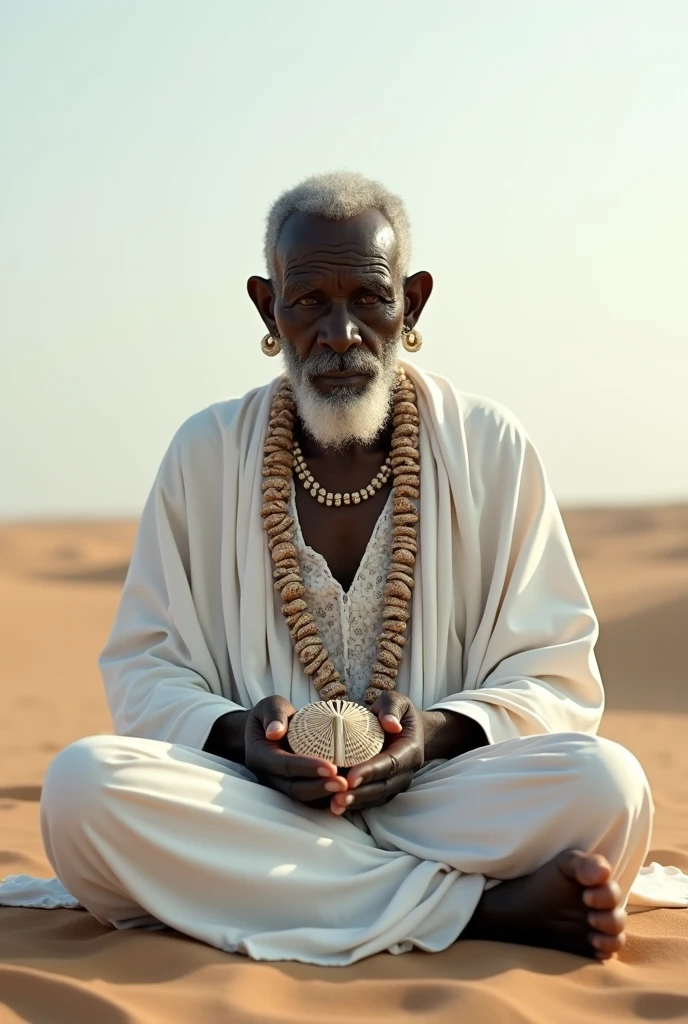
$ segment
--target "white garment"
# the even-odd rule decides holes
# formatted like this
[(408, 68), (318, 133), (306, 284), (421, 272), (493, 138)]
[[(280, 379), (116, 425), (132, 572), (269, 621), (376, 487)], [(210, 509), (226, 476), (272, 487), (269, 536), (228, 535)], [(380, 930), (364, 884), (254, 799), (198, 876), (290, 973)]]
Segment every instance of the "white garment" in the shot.
[(219, 948), (267, 960), (291, 959), (324, 965), (348, 964), (379, 951), (404, 952), (413, 946), (430, 951), (443, 950), (457, 938), (470, 919), (487, 884), (531, 873), (566, 848), (579, 848), (606, 856), (625, 898), (644, 860), (651, 832), (652, 802), (643, 771), (631, 753), (610, 741), (581, 733), (518, 738), (475, 750), (448, 761), (431, 762), (417, 773), (409, 790), (382, 807), (363, 812), (366, 831), (327, 811), (311, 809), (257, 783), (249, 770), (198, 750), (140, 738), (96, 736), (73, 744), (58, 755), (46, 773), (41, 824), (48, 857), (64, 883), (99, 920), (123, 927), (161, 922)]
[[(251, 777), (244, 769), (199, 752), (216, 717), (234, 708), (249, 707), (270, 693), (281, 693), (298, 708), (318, 697), (294, 653), (272, 584), (272, 568), (260, 517), (262, 444), (274, 385), (193, 416), (177, 434), (163, 462), (144, 513), (115, 625), (100, 663), (116, 728), (123, 736), (143, 736), (166, 744), (106, 739), (67, 749), (50, 771), (43, 804), (47, 849), (63, 881), (95, 912), (115, 922), (144, 910), (172, 924), (183, 874), (171, 877), (166, 898), (150, 897), (145, 848), (162, 852), (194, 879), (217, 870), (228, 892), (251, 863), (263, 864), (265, 843), (313, 873), (297, 833), (315, 814), (319, 829), (335, 829), (326, 812), (304, 810), (250, 781), (250, 803), (235, 804)], [(363, 817), (371, 836), (356, 828), (353, 876), (347, 879), (344, 860), (336, 862), (347, 886), (355, 876), (359, 887), (351, 927), (370, 904), (361, 873), (377, 878), (378, 836), (386, 854), (406, 853), (409, 878), (424, 877), (435, 895), (452, 877), (452, 925), (440, 925), (427, 890), (398, 880), (386, 892), (397, 918), (392, 932), (379, 923), (356, 943), (349, 932), (316, 962), (348, 962), (378, 948), (403, 948), (410, 942), (437, 950), (450, 932), (456, 937), (472, 912), (492, 866), (506, 856), (512, 872), (542, 860), (545, 834), (556, 840), (552, 855), (568, 845), (566, 829), (551, 830), (559, 796), (548, 801), (545, 755), (560, 756), (561, 736), (546, 738), (546, 733), (595, 733), (602, 710), (603, 692), (593, 652), (598, 627), (540, 459), (517, 419), (495, 402), (456, 392), (447, 381), (407, 368), (417, 385), (421, 423), (421, 524), (410, 635), (396, 688), (422, 707), (442, 706), (472, 717), (482, 726), (492, 747), (463, 756), (479, 764), (505, 756), (497, 774), (525, 818), (504, 819), (518, 834), (497, 843), (481, 868), (466, 852), (463, 833), (440, 843), (442, 818), (453, 821), (452, 800), (466, 800), (452, 773), (436, 776), (444, 805), (434, 800), (403, 825), (395, 820), (416, 790)], [(305, 581), (326, 643), (357, 698), (367, 684), (389, 543), (389, 508), (379, 522), (347, 601), (318, 554), (302, 548)], [(508, 741), (540, 736), (537, 762), (544, 771), (533, 793), (515, 793)], [(688, 878), (670, 869), (654, 874), (638, 898), (654, 905), (688, 905)], [(498, 786), (478, 796), (472, 778), (469, 817), (481, 828), (486, 849), (502, 820)], [(285, 946), (271, 932), (263, 947), (246, 920), (236, 946), (260, 956), (316, 957), (317, 947)], [(103, 767), (94, 775), (105, 789), (81, 807), (74, 763), (86, 756)], [(595, 815), (591, 795), (583, 802), (577, 792), (571, 825), (583, 848), (604, 851), (586, 831)], [(624, 873), (643, 865), (646, 818), (626, 836)], [(209, 803), (207, 814), (222, 831), (208, 834), (208, 846), (199, 852), (196, 827), (184, 815)], [(104, 835), (87, 819), (81, 832), (75, 824), (100, 806), (113, 816)], [(198, 936), (229, 949), (235, 940), (218, 939), (198, 905)], [(22, 902), (21, 884), (16, 879), (0, 891), (0, 902)], [(148, 809), (161, 804), (168, 824), (148, 828)], [(107, 852), (108, 883), (89, 884)], [(644, 785), (625, 793), (629, 814), (641, 799)], [(225, 856), (227, 834), (241, 837), (230, 858)], [(287, 831), (261, 839), (278, 817)], [(364, 870), (358, 845), (368, 849), (377, 849)], [(187, 905), (176, 926), (196, 935), (181, 923), (194, 917)], [(528, 857), (514, 853), (517, 838)], [(125, 849), (135, 835), (146, 841)], [(124, 795), (122, 807), (107, 794)], [(127, 782), (109, 784), (125, 771)]]
[[(546, 732), (596, 732), (603, 707), (603, 691), (593, 651), (599, 628), (537, 452), (513, 414), (495, 402), (456, 391), (448, 381), (405, 366), (416, 384), (421, 425), (421, 515), (411, 623), (396, 688), (421, 708), (444, 706), (476, 719), (491, 742)], [(190, 418), (173, 439), (147, 502), (111, 637), (100, 662), (117, 734), (144, 736), (201, 749), (215, 720), (228, 710), (251, 707), (266, 695), (278, 692), (298, 708), (319, 697), (293, 649), (273, 586), (272, 565), (260, 516), (263, 442), (275, 382), (238, 400), (221, 403)]]

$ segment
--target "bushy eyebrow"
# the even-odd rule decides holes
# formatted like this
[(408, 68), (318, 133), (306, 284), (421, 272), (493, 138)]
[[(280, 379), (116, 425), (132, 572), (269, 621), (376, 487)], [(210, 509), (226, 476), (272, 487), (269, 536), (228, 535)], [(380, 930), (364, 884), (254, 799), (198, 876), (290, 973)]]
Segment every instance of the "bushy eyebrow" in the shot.
[[(284, 282), (283, 291), (284, 296), (292, 300), (297, 299), (311, 292), (317, 291), (322, 287), (323, 279), (309, 271), (302, 277), (297, 270), (287, 274), (288, 280)], [(394, 289), (392, 280), (385, 272), (369, 271), (360, 276), (356, 283), (357, 288), (361, 290), (368, 288), (374, 291), (379, 291), (392, 298), (394, 294)]]

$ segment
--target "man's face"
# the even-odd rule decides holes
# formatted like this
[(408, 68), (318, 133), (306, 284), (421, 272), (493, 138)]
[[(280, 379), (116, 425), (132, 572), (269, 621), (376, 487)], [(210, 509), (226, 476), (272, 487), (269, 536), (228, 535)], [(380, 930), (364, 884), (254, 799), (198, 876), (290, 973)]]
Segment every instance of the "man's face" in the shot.
[(389, 223), (377, 210), (371, 210), (347, 220), (334, 221), (302, 213), (291, 215), (282, 229), (276, 254), (276, 274), (273, 314), (282, 343), (287, 370), (302, 421), (313, 437), (326, 447), (372, 442), (384, 427), (389, 413), (404, 312), (403, 284), (397, 269), (396, 241)]
[(403, 324), (404, 304), (403, 284), (397, 266), (397, 247), (392, 229), (385, 217), (377, 210), (369, 210), (353, 218), (336, 221), (302, 213), (292, 214), (282, 229), (277, 247), (274, 316), (282, 339), (302, 363), (322, 364), (319, 371), (308, 375), (313, 386), (323, 395), (331, 395), (345, 386), (350, 396), (353, 391), (364, 392), (371, 382), (375, 364), (383, 363), (390, 347), (399, 341)]

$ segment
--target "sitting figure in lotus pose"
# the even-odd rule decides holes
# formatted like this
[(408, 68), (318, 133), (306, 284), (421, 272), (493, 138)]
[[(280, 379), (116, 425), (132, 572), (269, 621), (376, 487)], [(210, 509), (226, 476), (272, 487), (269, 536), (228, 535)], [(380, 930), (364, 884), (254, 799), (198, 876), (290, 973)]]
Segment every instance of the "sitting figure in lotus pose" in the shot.
[[(645, 774), (628, 750), (597, 736), (604, 694), (593, 651), (599, 629), (539, 456), (517, 418), (493, 400), (456, 390), (445, 378), (420, 371), (411, 355), (422, 346), (418, 323), (433, 286), (429, 272), (410, 273), (410, 233), (403, 202), (380, 185), (353, 173), (313, 177), (278, 198), (268, 216), (265, 249), (269, 277), (251, 277), (247, 288), (264, 324), (263, 352), (283, 356), (283, 374), (243, 397), (221, 402), (189, 418), (171, 442), (145, 508), (114, 627), (100, 662), (117, 735), (82, 739), (58, 754), (48, 771), (42, 799), (42, 828), (48, 856), (63, 886), (100, 921), (119, 927), (161, 923), (227, 951), (320, 964), (347, 964), (378, 951), (442, 950), (460, 938), (480, 938), (550, 947), (606, 960), (624, 943), (625, 909), (649, 846), (653, 806)], [(309, 703), (344, 699), (369, 709), (385, 735), (380, 751), (344, 770), (330, 758), (289, 743), (290, 720)]]

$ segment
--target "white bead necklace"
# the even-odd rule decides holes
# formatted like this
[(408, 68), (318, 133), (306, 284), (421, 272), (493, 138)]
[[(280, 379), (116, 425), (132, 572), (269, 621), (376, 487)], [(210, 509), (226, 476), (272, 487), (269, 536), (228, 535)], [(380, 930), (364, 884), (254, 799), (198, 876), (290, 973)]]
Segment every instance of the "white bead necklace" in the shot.
[(392, 473), (391, 454), (387, 457), (382, 467), (368, 486), (356, 491), (343, 493), (337, 492), (329, 492), (315, 480), (304, 459), (299, 445), (295, 443), (293, 448), (294, 466), (294, 471), (308, 493), (320, 503), (329, 507), (333, 505), (337, 506), (353, 504), (357, 504), (371, 497), (387, 483)]

